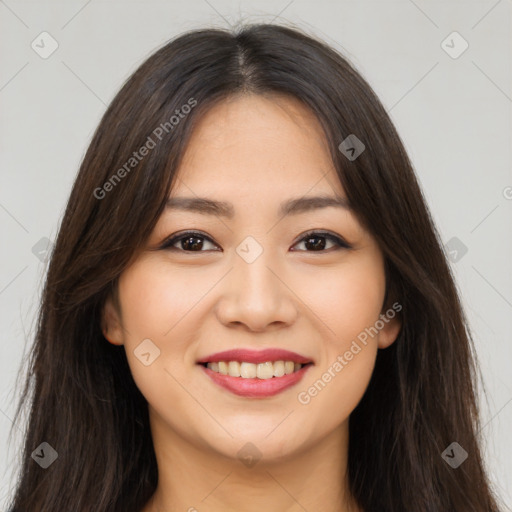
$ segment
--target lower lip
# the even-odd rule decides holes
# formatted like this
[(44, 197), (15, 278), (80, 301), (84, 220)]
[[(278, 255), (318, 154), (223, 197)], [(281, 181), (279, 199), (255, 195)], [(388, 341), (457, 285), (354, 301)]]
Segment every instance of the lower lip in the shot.
[(273, 377), (269, 379), (248, 378), (236, 377), (221, 374), (210, 369), (204, 366), (200, 365), (205, 372), (212, 380), (215, 383), (221, 387), (239, 396), (257, 398), (261, 398), (273, 396), (297, 384), (303, 377), (312, 364), (309, 364), (304, 366), (296, 372), (278, 377)]

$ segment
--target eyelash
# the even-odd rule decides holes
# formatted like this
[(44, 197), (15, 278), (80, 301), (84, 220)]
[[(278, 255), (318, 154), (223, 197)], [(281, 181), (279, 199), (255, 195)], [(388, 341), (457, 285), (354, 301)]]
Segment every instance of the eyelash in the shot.
[[(190, 253), (195, 253), (208, 252), (203, 250), (195, 251), (187, 251), (176, 247), (172, 247), (175, 243), (192, 236), (204, 239), (216, 245), (211, 239), (211, 238), (198, 231), (185, 231), (176, 236), (174, 234), (163, 242), (160, 248), (168, 250)], [(328, 239), (334, 242), (338, 247), (334, 250), (345, 249), (350, 249), (353, 247), (340, 237), (325, 231), (312, 230), (305, 233), (297, 243), (297, 244), (315, 236)], [(331, 252), (328, 248), (327, 250), (311, 251), (304, 250), (298, 252), (322, 253)]]

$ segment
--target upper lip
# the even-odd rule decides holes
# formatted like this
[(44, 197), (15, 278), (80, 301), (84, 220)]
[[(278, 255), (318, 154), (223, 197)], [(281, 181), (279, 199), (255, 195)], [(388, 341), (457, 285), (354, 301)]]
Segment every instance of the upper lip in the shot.
[(201, 364), (211, 362), (226, 362), (233, 361), (255, 363), (253, 364), (263, 363), (269, 361), (292, 361), (296, 363), (305, 364), (313, 362), (311, 359), (291, 351), (275, 348), (268, 348), (263, 350), (233, 349), (215, 353), (200, 359), (197, 362)]

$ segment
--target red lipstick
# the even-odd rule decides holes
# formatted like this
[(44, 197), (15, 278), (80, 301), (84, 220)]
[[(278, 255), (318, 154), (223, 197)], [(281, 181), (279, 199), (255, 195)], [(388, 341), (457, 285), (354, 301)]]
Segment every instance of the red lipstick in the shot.
[[(216, 353), (200, 359), (196, 362), (201, 365), (204, 372), (214, 383), (236, 395), (249, 398), (263, 398), (273, 396), (297, 384), (303, 377), (313, 363), (311, 359), (299, 354), (286, 350), (272, 348), (257, 351), (245, 349), (234, 349)], [(231, 361), (245, 362), (255, 364), (279, 361), (291, 361), (304, 365), (299, 370), (278, 377), (274, 376), (267, 379), (235, 377), (217, 372), (207, 367), (206, 363), (217, 363), (222, 361), (227, 363)]]
[(303, 377), (305, 373), (312, 365), (308, 364), (296, 372), (278, 377), (274, 377), (266, 379), (234, 377), (227, 375), (223, 375), (205, 367), (201, 367), (204, 371), (213, 382), (236, 395), (251, 398), (263, 398), (273, 396), (298, 383)]
[(274, 348), (260, 350), (234, 349), (220, 352), (210, 355), (199, 360), (197, 362), (201, 364), (211, 362), (218, 362), (223, 361), (227, 362), (232, 361), (247, 362), (256, 364), (271, 361), (276, 361), (280, 360), (285, 361), (292, 361), (298, 363), (305, 364), (313, 362), (311, 359), (291, 351)]

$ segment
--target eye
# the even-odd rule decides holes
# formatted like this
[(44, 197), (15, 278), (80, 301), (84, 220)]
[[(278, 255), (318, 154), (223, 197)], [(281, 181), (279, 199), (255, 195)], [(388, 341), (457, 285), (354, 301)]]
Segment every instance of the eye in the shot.
[[(217, 247), (207, 235), (197, 231), (187, 231), (177, 235), (173, 235), (161, 244), (161, 249), (165, 249), (170, 250), (186, 252), (205, 252), (204, 247), (205, 242), (211, 244), (214, 248)], [(306, 248), (306, 252), (331, 252), (326, 250), (326, 244), (325, 239), (334, 244), (335, 251), (341, 248), (349, 249), (353, 247), (340, 237), (331, 233), (323, 231), (310, 231), (303, 236), (296, 245), (303, 243)], [(176, 247), (179, 243), (180, 247)]]
[[(176, 236), (172, 236), (163, 243), (161, 247), (163, 249), (167, 249), (188, 252), (205, 252), (201, 250), (204, 244), (201, 240), (206, 240), (214, 246), (216, 247), (209, 237), (200, 232), (192, 231), (188, 231)], [(174, 246), (180, 242), (181, 248)]]
[(336, 250), (340, 248), (350, 249), (351, 245), (346, 242), (340, 237), (331, 233), (322, 231), (309, 231), (299, 240), (299, 244), (303, 242), (305, 247), (313, 248), (314, 249), (306, 252), (326, 252), (325, 247), (326, 244), (324, 240), (328, 240), (334, 243)]

